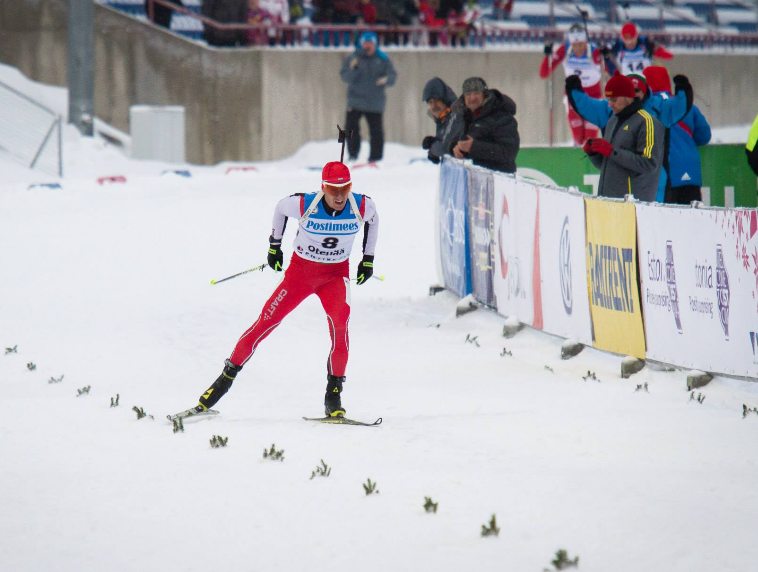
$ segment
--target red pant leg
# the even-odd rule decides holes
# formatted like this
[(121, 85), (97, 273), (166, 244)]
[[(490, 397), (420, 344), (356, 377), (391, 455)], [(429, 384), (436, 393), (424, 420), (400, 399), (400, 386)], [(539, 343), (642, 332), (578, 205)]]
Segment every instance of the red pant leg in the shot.
[(350, 313), (350, 285), (348, 275), (336, 276), (316, 292), (320, 299), (326, 313), (332, 344), (327, 363), (328, 373), (337, 376), (344, 376), (349, 354), (349, 344), (348, 325)]
[(242, 335), (229, 359), (234, 365), (244, 365), (252, 356), (259, 343), (271, 333), (291, 311), (295, 309), (306, 297), (313, 293), (316, 286), (307, 274), (305, 265), (294, 263), (292, 261), (285, 272), (285, 277), (264, 305), (261, 314), (253, 325)]
[(594, 125), (584, 120), (573, 108), (569, 108), (568, 113), (568, 122), (572, 132), (575, 146), (581, 146), (589, 139), (598, 137), (599, 133), (598, 128)]

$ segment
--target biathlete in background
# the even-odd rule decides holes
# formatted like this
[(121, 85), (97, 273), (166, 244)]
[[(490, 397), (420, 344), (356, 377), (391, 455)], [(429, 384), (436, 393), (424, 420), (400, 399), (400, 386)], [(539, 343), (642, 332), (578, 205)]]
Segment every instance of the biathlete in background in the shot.
[(673, 59), (673, 54), (662, 46), (657, 46), (652, 40), (640, 35), (637, 27), (633, 22), (628, 22), (621, 28), (621, 39), (617, 40), (611, 49), (609, 55), (614, 61), (609, 67), (609, 72), (614, 72), (617, 65), (623, 75), (636, 74), (642, 74), (645, 69), (653, 64), (653, 58), (658, 58), (664, 60), (669, 60)]
[[(584, 92), (590, 97), (597, 99), (602, 98), (601, 87), (601, 82), (603, 62), (603, 56), (599, 48), (593, 44), (589, 43), (586, 31), (581, 24), (573, 24), (568, 31), (565, 41), (555, 49), (552, 43), (547, 43), (544, 48), (545, 56), (540, 67), (539, 74), (541, 78), (547, 79), (562, 62), (567, 77), (573, 75), (579, 76)], [(598, 127), (586, 121), (569, 106), (567, 101), (564, 97), (569, 125), (571, 129), (575, 146), (581, 146), (589, 139), (598, 137)]]
[(318, 296), (326, 313), (332, 343), (327, 362), (327, 384), (324, 404), (327, 417), (345, 416), (341, 401), (349, 348), (348, 327), (350, 304), (349, 258), (356, 236), (363, 226), (363, 257), (357, 269), (357, 285), (363, 284), (372, 276), (374, 255), (378, 235), (379, 221), (374, 202), (367, 196), (353, 193), (349, 168), (340, 162), (328, 162), (323, 169), (321, 190), (317, 193), (291, 195), (279, 201), (275, 210), (267, 260), (269, 266), (277, 272), (283, 269), (282, 239), (288, 217), (300, 221), (293, 245), (294, 251), (282, 281), (264, 305), (256, 322), (242, 335), (217, 380), (203, 393), (195, 410), (199, 412), (208, 410), (229, 390), (238, 373), (252, 356), (258, 346), (304, 299), (313, 294)]

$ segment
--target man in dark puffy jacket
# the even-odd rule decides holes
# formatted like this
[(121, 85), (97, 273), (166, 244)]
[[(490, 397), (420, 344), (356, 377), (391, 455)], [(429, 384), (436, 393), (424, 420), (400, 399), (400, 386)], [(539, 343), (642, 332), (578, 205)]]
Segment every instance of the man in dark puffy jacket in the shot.
[[(201, 15), (220, 23), (237, 24), (247, 24), (247, 16), (248, 4), (247, 0), (202, 0)], [(245, 30), (223, 30), (204, 23), (204, 37), (210, 46), (230, 46), (245, 45), (247, 38)]]
[(457, 97), (453, 90), (440, 78), (436, 77), (427, 82), (423, 91), (422, 100), (427, 103), (429, 108), (428, 112), (436, 124), (436, 135), (425, 137), (422, 143), (422, 147), (428, 150), (428, 159), (436, 164), (440, 162), (442, 156), (450, 150), (450, 144), (454, 137), (458, 136), (463, 124), (462, 114), (452, 112), (451, 107), (455, 102)]
[(347, 84), (347, 100), (346, 129), (353, 132), (353, 136), (348, 139), (348, 150), (350, 161), (356, 161), (360, 148), (359, 122), (361, 115), (365, 116), (368, 123), (370, 136), (370, 149), (369, 162), (381, 161), (383, 154), (384, 137), (383, 128), (383, 114), (386, 102), (385, 88), (395, 84), (397, 74), (388, 56), (378, 48), (378, 36), (373, 32), (364, 32), (359, 39), (359, 48), (345, 59), (340, 74), (341, 79)]
[(495, 89), (489, 89), (482, 78), (472, 77), (463, 82), (463, 94), (452, 107), (453, 112), (462, 114), (463, 118), (462, 134), (453, 140), (451, 150), (455, 158), (470, 158), (476, 165), (504, 172), (515, 173), (516, 169), (515, 160), (519, 150), (520, 142), (517, 122), (515, 118), (516, 104), (511, 98)]

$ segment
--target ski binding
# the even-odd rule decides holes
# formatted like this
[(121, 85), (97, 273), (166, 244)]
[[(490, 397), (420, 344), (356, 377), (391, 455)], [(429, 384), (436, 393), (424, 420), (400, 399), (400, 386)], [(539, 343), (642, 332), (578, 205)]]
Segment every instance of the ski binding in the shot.
[(183, 411), (173, 415), (167, 415), (167, 419), (172, 422), (179, 420), (184, 420), (190, 418), (194, 418), (211, 417), (219, 414), (219, 411), (211, 409), (205, 410), (199, 406)]
[(360, 421), (354, 420), (340, 416), (335, 417), (313, 418), (303, 417), (304, 420), (309, 421), (313, 421), (328, 424), (341, 424), (361, 426), (379, 426), (382, 422), (382, 417), (378, 418), (374, 423), (367, 423)]

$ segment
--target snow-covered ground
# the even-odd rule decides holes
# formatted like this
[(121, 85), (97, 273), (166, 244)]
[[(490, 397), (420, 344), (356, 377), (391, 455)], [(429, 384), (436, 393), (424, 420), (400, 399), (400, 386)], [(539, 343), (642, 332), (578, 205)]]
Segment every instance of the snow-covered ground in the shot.
[[(506, 341), (501, 334), (505, 318), (483, 309), (455, 319), (456, 298), (446, 293), (428, 297), (428, 287), (437, 281), (434, 257), (434, 202), (439, 173), (419, 149), (390, 144), (381, 169), (353, 169), (355, 188), (374, 197), (382, 220), (375, 269), (387, 279), (352, 288), (351, 355), (343, 401), (351, 418), (385, 421), (375, 428), (310, 424), (300, 417), (321, 415), (329, 337), (324, 313), (315, 297), (304, 302), (261, 346), (218, 407), (221, 416), (188, 424), (176, 435), (164, 416), (192, 405), (217, 376), (240, 334), (251, 324), (280, 278), (268, 269), (213, 286), (208, 283), (264, 262), (274, 204), (287, 193), (317, 190), (320, 165), (339, 156), (336, 142), (312, 142), (288, 160), (258, 164), (258, 171), (225, 173), (226, 165), (204, 168), (131, 161), (100, 141), (80, 138), (70, 132), (63, 189), (26, 188), (41, 176), (0, 162), (0, 348), (18, 348), (0, 357), (0, 491), (0, 569), (9, 571), (306, 570), (329, 568), (367, 572), (463, 570), (542, 572), (562, 547), (583, 571), (746, 571), (758, 558), (755, 534), (758, 414), (742, 419), (742, 404), (758, 407), (758, 384), (718, 377), (702, 390), (704, 403), (690, 400), (683, 372), (646, 369), (629, 380), (619, 378), (620, 357), (588, 349), (569, 362), (559, 360), (561, 340), (529, 329)], [(482, 538), (481, 529), (495, 513), (500, 536)], [(126, 184), (98, 185), (96, 176), (127, 174)], [(272, 445), (285, 451), (283, 462), (262, 458)], [(310, 477), (322, 459), (332, 470), (329, 477)], [(170, 168), (191, 169), (192, 178), (160, 173)], [(227, 448), (210, 448), (213, 435), (228, 437)], [(437, 514), (424, 512), (425, 496), (439, 504)], [(365, 495), (366, 479), (376, 482), (379, 494)], [(153, 416), (138, 420), (133, 405)], [(295, 229), (288, 227), (284, 245), (289, 247)]]

